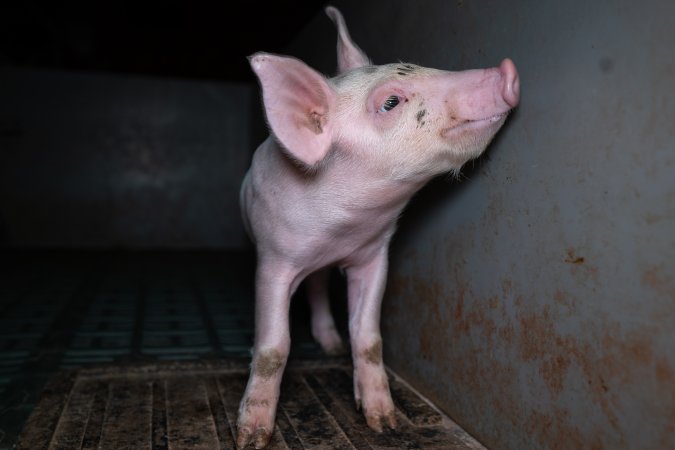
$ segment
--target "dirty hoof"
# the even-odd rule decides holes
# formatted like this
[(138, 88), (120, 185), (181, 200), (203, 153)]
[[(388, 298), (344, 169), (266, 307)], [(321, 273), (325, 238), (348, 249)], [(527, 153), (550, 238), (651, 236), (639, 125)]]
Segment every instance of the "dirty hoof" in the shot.
[(369, 427), (370, 428), (378, 433), (382, 433), (385, 427), (386, 427), (392, 430), (396, 429), (397, 424), (394, 411), (391, 411), (384, 415), (374, 414), (365, 414), (366, 421)]
[(238, 449), (245, 449), (249, 444), (253, 444), (256, 449), (264, 448), (270, 440), (274, 427), (274, 418), (275, 408), (271, 406), (271, 400), (256, 400), (248, 397), (243, 400), (237, 425), (237, 435), (236, 444)]
[(272, 432), (263, 427), (259, 427), (253, 431), (246, 427), (238, 427), (237, 439), (236, 444), (238, 449), (243, 449), (252, 443), (256, 449), (261, 449), (267, 446), (271, 438)]

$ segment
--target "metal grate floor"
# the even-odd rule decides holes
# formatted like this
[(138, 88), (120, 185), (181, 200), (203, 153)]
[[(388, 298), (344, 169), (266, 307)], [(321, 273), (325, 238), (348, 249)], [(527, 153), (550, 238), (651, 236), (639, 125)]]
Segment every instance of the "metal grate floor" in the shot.
[[(69, 449), (124, 448), (151, 449), (179, 448), (200, 449), (233, 449), (235, 445), (233, 440), (238, 402), (247, 380), (247, 367), (241, 363), (200, 364), (180, 362), (173, 364), (95, 369), (84, 369), (74, 374), (61, 376), (52, 382), (29, 420), (16, 448), (26, 450), (42, 448)], [(348, 362), (322, 361), (322, 363), (298, 363), (290, 365), (284, 378), (274, 434), (268, 449), (330, 448), (335, 449), (468, 449), (483, 448), (459, 428), (410, 391), (401, 381), (392, 376), (390, 380), (397, 408), (398, 429), (380, 434), (372, 432), (354, 407), (351, 389), (352, 385)]]
[[(231, 435), (238, 399), (244, 389), (253, 335), (253, 258), (247, 253), (160, 252), (142, 253), (16, 251), (2, 254), (0, 277), (0, 449), (19, 448), (233, 448)], [(403, 426), (394, 432), (378, 435), (368, 430), (361, 415), (353, 407), (350, 361), (325, 358), (310, 336), (305, 302), (294, 302), (292, 314), (292, 350), (277, 422), (274, 448), (483, 448), (392, 375), (392, 390)]]

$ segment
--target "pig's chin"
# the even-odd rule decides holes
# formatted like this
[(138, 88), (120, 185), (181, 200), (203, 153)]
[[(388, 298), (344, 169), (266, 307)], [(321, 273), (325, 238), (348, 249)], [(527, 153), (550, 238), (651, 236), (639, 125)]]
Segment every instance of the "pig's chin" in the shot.
[(440, 133), (446, 144), (450, 144), (445, 157), (449, 157), (451, 166), (458, 169), (468, 161), (477, 157), (483, 152), (504, 122), (508, 113), (504, 113), (477, 120), (467, 120), (444, 130)]
[(498, 114), (484, 118), (478, 119), (473, 119), (465, 120), (457, 124), (447, 128), (444, 128), (441, 132), (441, 136), (446, 139), (456, 139), (464, 134), (481, 134), (485, 133), (490, 134), (494, 134), (503, 124), (508, 114), (508, 111), (503, 113)]

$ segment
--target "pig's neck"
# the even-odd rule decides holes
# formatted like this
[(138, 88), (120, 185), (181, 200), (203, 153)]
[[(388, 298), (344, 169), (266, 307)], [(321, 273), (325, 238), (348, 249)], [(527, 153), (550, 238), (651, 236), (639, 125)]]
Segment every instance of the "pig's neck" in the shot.
[[(390, 170), (336, 154), (330, 155), (314, 173), (304, 171), (293, 162), (275, 140), (270, 137), (261, 149), (265, 155), (262, 159), (272, 162), (269, 167), (283, 168), (281, 171), (290, 185), (283, 183), (294, 192), (302, 192), (306, 201), (333, 208), (339, 208), (352, 214), (355, 219), (359, 217), (371, 218), (376, 214), (397, 216), (413, 195), (428, 181), (428, 177), (414, 177), (402, 178), (394, 176)], [(359, 212), (365, 213), (360, 217)]]
[(339, 176), (343, 176), (351, 183), (337, 188), (341, 195), (341, 204), (344, 208), (354, 210), (368, 210), (372, 211), (379, 210), (383, 211), (390, 210), (397, 216), (413, 195), (425, 183), (415, 180), (403, 180), (389, 178), (385, 176), (373, 177), (371, 172), (364, 168), (355, 168), (349, 169), (335, 168)]
[(344, 159), (338, 155), (324, 166), (322, 171), (317, 174), (316, 185), (323, 193), (327, 201), (333, 197), (336, 206), (355, 213), (364, 212), (398, 215), (411, 198), (429, 179), (422, 177), (399, 178), (395, 176), (391, 170), (385, 167), (370, 165), (366, 162), (356, 160)]

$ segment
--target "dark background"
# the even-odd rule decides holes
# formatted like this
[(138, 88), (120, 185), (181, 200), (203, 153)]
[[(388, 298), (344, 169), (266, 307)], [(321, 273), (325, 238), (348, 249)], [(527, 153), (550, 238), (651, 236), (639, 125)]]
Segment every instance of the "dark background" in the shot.
[(291, 1), (257, 2), (239, 0), (219, 1), (180, 1), (150, 2), (106, 0), (83, 2), (59, 2), (29, 0), (3, 3), (0, 7), (0, 64), (27, 67), (38, 67), (201, 79), (232, 80), (253, 80), (245, 57), (259, 50), (280, 52), (303, 25), (321, 9), (326, 2), (309, 0)]
[[(4, 2), (0, 8), (0, 246), (49, 248), (184, 249), (228, 249), (245, 247), (248, 243), (240, 220), (238, 191), (254, 150), (267, 135), (256, 81), (246, 57), (258, 51), (281, 53), (306, 22), (320, 11), (325, 2), (308, 0), (290, 2), (202, 1), (133, 2), (129, 1), (55, 2), (30, 0), (21, 2)], [(324, 26), (333, 28), (327, 17)]]

